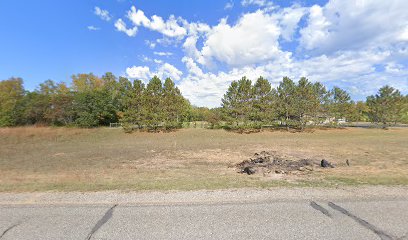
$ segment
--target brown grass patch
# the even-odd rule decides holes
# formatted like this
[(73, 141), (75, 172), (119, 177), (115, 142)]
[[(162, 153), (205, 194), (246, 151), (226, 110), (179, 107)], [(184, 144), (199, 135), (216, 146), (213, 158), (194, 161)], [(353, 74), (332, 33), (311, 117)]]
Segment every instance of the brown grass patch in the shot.
[[(42, 191), (47, 190), (76, 191), (88, 191), (117, 189), (128, 190), (176, 190), (209, 189), (247, 187), (267, 187), (284, 185), (331, 186), (342, 184), (408, 184), (408, 149), (408, 129), (391, 129), (386, 131), (379, 129), (359, 129), (355, 128), (322, 130), (304, 133), (272, 132), (264, 132), (247, 135), (238, 134), (221, 130), (187, 129), (169, 133), (143, 133), (125, 134), (121, 130), (101, 128), (96, 129), (54, 128), (40, 127), (0, 128), (0, 191)], [(264, 151), (276, 151), (280, 154), (300, 158), (324, 158), (338, 165), (335, 169), (323, 170), (319, 168), (306, 176), (249, 176), (237, 174), (233, 165), (251, 157), (254, 153)], [(345, 163), (346, 158), (352, 163), (349, 168)]]

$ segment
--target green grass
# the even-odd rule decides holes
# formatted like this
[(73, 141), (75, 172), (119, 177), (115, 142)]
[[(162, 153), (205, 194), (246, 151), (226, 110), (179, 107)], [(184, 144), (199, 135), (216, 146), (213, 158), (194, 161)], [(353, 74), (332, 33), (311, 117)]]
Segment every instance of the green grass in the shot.
[[(145, 191), (155, 190), (159, 191), (238, 188), (244, 187), (257, 188), (265, 188), (285, 186), (326, 187), (342, 185), (408, 185), (408, 129), (346, 129), (320, 130), (304, 133), (291, 133), (280, 131), (249, 134), (239, 134), (222, 130), (186, 129), (170, 133), (140, 133), (126, 134), (119, 129), (109, 129), (41, 128), (28, 127), (0, 129), (0, 192), (53, 191), (100, 191), (104, 190)], [(276, 151), (281, 154), (304, 158), (326, 159), (337, 164), (337, 168), (326, 170), (319, 169), (311, 174), (299, 176), (286, 176), (282, 179), (273, 179), (260, 175), (250, 176), (238, 174), (233, 165), (249, 158), (255, 153), (263, 150)], [(351, 168), (345, 165), (346, 158), (351, 162)]]

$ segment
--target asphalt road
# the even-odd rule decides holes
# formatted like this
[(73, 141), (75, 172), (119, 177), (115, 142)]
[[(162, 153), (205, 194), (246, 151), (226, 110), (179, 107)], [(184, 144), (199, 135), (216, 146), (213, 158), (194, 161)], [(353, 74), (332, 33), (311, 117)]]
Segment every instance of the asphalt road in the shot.
[[(231, 200), (228, 192), (216, 193), (220, 198), (204, 201), (200, 200), (171, 202), (167, 200), (146, 202), (130, 201), (115, 201), (93, 204), (89, 202), (66, 203), (59, 201), (39, 203), (13, 202), (0, 201), (0, 240), (17, 239), (169, 239), (360, 239), (408, 239), (408, 200), (404, 195), (381, 197), (373, 196), (366, 198), (328, 194), (320, 193), (319, 197), (295, 197), (295, 192), (286, 199), (282, 197), (267, 197), (268, 191), (248, 200), (244, 198)], [(222, 200), (222, 194), (228, 195)], [(207, 193), (210, 199), (212, 193)], [(240, 193), (241, 197), (246, 193)], [(126, 197), (125, 193), (120, 197)]]

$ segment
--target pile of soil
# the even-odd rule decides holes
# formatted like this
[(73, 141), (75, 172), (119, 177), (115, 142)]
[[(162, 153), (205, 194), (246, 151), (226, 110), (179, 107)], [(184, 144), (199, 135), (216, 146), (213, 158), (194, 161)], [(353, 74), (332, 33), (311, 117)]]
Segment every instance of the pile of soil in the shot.
[(259, 153), (255, 153), (253, 157), (240, 163), (236, 165), (240, 173), (245, 173), (251, 175), (260, 172), (264, 173), (266, 172), (268, 173), (273, 172), (279, 174), (289, 174), (293, 172), (306, 172), (313, 171), (315, 167), (325, 167), (322, 165), (323, 161), (331, 166), (328, 167), (335, 167), (324, 159), (320, 161), (312, 159), (289, 159), (280, 155), (275, 152), (269, 152), (263, 151)]

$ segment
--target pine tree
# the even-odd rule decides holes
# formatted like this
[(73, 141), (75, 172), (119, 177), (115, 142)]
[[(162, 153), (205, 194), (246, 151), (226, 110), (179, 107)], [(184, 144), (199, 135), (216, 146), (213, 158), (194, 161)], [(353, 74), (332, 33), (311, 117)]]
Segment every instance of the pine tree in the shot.
[(391, 123), (396, 123), (400, 118), (402, 114), (403, 108), (404, 99), (399, 90), (393, 88), (387, 85), (381, 88), (376, 95), (372, 95), (367, 98), (367, 105), (369, 109), (369, 116), (372, 122), (378, 123), (382, 123), (384, 128)]
[(331, 112), (333, 116), (337, 119), (343, 119), (348, 115), (350, 115), (350, 113), (352, 106), (351, 98), (349, 94), (344, 90), (338, 87), (334, 87), (331, 92), (332, 99), (331, 106)]
[(244, 77), (237, 81), (233, 81), (230, 86), (227, 92), (222, 100), (222, 105), (224, 110), (226, 114), (229, 118), (230, 122), (235, 121), (237, 126), (242, 122), (245, 126), (250, 119), (252, 108), (252, 98), (253, 94), (252, 89), (252, 81)]
[(136, 125), (140, 129), (142, 128), (144, 116), (143, 98), (144, 96), (145, 87), (142, 81), (138, 80), (134, 80), (133, 84), (132, 89), (127, 97), (124, 101), (124, 112), (121, 121), (123, 127), (126, 132), (131, 132)]
[(313, 120), (319, 110), (320, 104), (319, 94), (315, 91), (316, 87), (304, 77), (302, 77), (295, 88), (294, 103), (291, 107), (293, 111), (295, 118), (293, 119), (300, 127), (302, 131), (308, 122), (308, 121)]
[(163, 122), (164, 118), (163, 105), (163, 89), (161, 80), (156, 76), (154, 76), (147, 85), (143, 95), (143, 115), (144, 117), (142, 121), (145, 126), (149, 129), (156, 131), (158, 130), (159, 126), (161, 126)]
[(272, 89), (271, 85), (268, 80), (260, 76), (255, 83), (253, 87), (253, 101), (252, 105), (253, 107), (251, 113), (251, 119), (257, 122), (271, 122), (275, 117), (274, 107), (276, 95), (275, 89)]
[(281, 120), (281, 124), (285, 124), (285, 125), (288, 131), (290, 129), (289, 128), (292, 124), (292, 120), (294, 113), (294, 106), (296, 103), (296, 86), (294, 82), (289, 78), (288, 77), (284, 77), (282, 81), (279, 85), (277, 89), (277, 93), (278, 107), (279, 115)]

